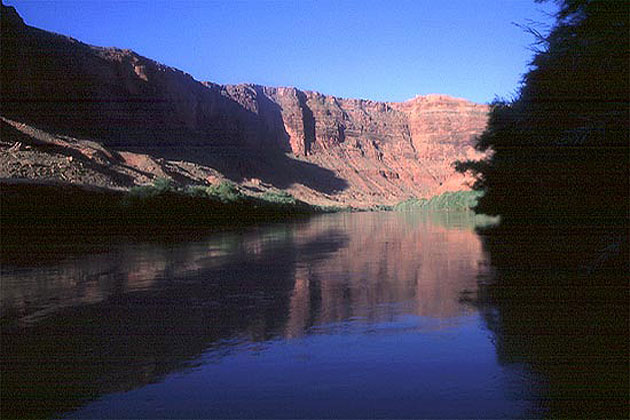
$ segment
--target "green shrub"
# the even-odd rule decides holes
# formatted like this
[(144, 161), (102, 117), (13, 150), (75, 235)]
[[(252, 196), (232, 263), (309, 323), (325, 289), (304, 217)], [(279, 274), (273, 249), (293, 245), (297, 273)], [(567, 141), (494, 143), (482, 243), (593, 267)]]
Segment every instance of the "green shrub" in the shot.
[(224, 181), (219, 184), (212, 185), (206, 188), (206, 192), (208, 196), (219, 200), (225, 203), (230, 202), (234, 202), (242, 200), (245, 197), (236, 184), (230, 181)]
[(447, 192), (437, 196), (433, 197), (425, 203), (424, 208), (431, 210), (469, 210), (475, 207), (479, 198), (484, 194), (478, 191), (459, 191), (457, 192)]
[(416, 211), (422, 209), (425, 204), (427, 200), (423, 198), (419, 199), (414, 197), (408, 199), (398, 203), (393, 206), (393, 210), (401, 212)]
[(159, 177), (154, 180), (153, 184), (153, 188), (154, 188), (159, 192), (157, 193), (161, 193), (169, 191), (175, 191), (176, 189), (175, 185), (172, 179), (169, 178)]
[(141, 198), (153, 196), (157, 195), (157, 193), (154, 187), (150, 185), (144, 185), (140, 186), (136, 186), (132, 187), (129, 191), (130, 196), (136, 198)]
[(188, 186), (185, 191), (184, 191), (186, 195), (194, 197), (205, 198), (209, 197), (208, 188), (210, 187), (199, 185), (191, 185), (193, 186)]
[(178, 190), (172, 180), (168, 178), (156, 178), (152, 185), (146, 185), (136, 186), (132, 187), (129, 191), (131, 197), (138, 198), (145, 198), (154, 197), (158, 195), (163, 194), (167, 192), (174, 192)]
[(378, 204), (370, 206), (365, 210), (367, 211), (373, 212), (392, 211), (394, 208), (394, 206), (382, 204)]
[(484, 193), (477, 191), (459, 191), (457, 192), (447, 192), (429, 199), (425, 199), (411, 198), (395, 205), (393, 210), (402, 212), (409, 211), (427, 210), (440, 211), (463, 211), (473, 209), (477, 204), (478, 200)]
[(273, 191), (267, 191), (262, 195), (262, 199), (266, 201), (271, 203), (284, 204), (289, 204), (293, 205), (297, 203), (296, 198), (289, 193), (285, 191), (271, 192)]

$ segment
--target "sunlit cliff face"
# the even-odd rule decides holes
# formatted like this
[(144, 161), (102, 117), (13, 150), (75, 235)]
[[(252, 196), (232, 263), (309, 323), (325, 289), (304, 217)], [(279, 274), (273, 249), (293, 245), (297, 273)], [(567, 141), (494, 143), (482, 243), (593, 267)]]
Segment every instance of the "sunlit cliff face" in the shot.
[[(62, 162), (71, 181), (76, 183), (127, 188), (135, 184), (145, 184), (155, 177), (169, 176), (200, 184), (212, 182), (220, 175), (244, 184), (267, 185), (287, 190), (304, 201), (320, 204), (348, 204), (353, 205), (394, 204), (412, 196), (425, 197), (468, 188), (469, 179), (454, 170), (454, 161), (478, 157), (473, 146), (475, 137), (482, 133), (487, 123), (489, 106), (441, 95), (419, 96), (404, 102), (396, 103), (337, 97), (290, 87), (272, 87), (249, 84), (227, 85), (198, 81), (180, 70), (166, 66), (128, 50), (96, 47), (26, 25), (13, 8), (3, 8), (3, 72), (3, 117), (16, 135), (35, 137), (34, 129), (42, 129), (47, 142), (79, 154), (88, 162), (96, 162), (91, 153), (96, 151), (106, 156), (107, 176), (97, 171), (88, 176), (77, 169), (78, 161)], [(69, 181), (53, 170), (45, 174), (33, 173), (16, 157), (6, 156), (0, 175)], [(80, 139), (93, 139), (99, 146), (91, 146)], [(51, 156), (27, 155), (40, 161)], [(72, 136), (72, 142), (51, 133)]]

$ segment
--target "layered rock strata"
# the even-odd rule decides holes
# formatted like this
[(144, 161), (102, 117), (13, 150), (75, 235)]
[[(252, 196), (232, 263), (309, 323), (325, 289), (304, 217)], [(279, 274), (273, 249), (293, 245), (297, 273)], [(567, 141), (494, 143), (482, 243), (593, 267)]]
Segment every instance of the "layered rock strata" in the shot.
[[(453, 171), (453, 161), (477, 156), (472, 146), (472, 139), (484, 130), (487, 120), (488, 106), (442, 95), (419, 96), (403, 103), (389, 103), (358, 99), (346, 99), (290, 87), (268, 87), (248, 84), (226, 85), (197, 81), (188, 74), (141, 56), (129, 50), (96, 47), (26, 25), (13, 8), (2, 6), (2, 116), (55, 134), (93, 140), (113, 150), (147, 154), (154, 158), (185, 162), (220, 173), (236, 182), (265, 183), (288, 191), (310, 202), (357, 204), (392, 203), (413, 196), (427, 196), (449, 190), (465, 189), (468, 180)], [(189, 177), (188, 183), (199, 183), (199, 177)]]

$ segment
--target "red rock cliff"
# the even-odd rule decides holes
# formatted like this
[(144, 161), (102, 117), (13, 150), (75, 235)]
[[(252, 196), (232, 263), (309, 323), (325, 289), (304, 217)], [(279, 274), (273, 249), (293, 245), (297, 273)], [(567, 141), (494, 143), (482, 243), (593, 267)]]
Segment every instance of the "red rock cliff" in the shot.
[(344, 99), (289, 87), (278, 88), (244, 84), (224, 86), (209, 82), (198, 82), (189, 75), (126, 50), (89, 46), (73, 39), (34, 28), (25, 24), (13, 8), (2, 6), (2, 116), (27, 123), (52, 132), (97, 140), (107, 147), (146, 153), (162, 158), (183, 160), (218, 170), (236, 181), (258, 179), (310, 201), (358, 204), (393, 203), (412, 196), (426, 196), (445, 191), (465, 188), (465, 178), (453, 171), (452, 162), (475, 155), (470, 141), (485, 128), (488, 106), (439, 95), (420, 97), (401, 103), (387, 103), (358, 99)]
[(486, 125), (488, 106), (442, 95), (419, 96), (403, 103), (387, 103), (355, 99), (344, 99), (309, 91), (303, 92), (294, 88), (274, 88), (240, 85), (225, 87), (231, 98), (261, 117), (264, 125), (270, 128), (266, 132), (274, 136), (274, 143), (284, 150), (289, 150), (298, 158), (331, 170), (348, 183), (348, 188), (335, 194), (346, 201), (393, 202), (411, 196), (426, 196), (449, 190), (465, 189), (469, 180), (454, 172), (452, 164), (455, 160), (478, 156), (471, 144), (474, 137), (482, 132)]

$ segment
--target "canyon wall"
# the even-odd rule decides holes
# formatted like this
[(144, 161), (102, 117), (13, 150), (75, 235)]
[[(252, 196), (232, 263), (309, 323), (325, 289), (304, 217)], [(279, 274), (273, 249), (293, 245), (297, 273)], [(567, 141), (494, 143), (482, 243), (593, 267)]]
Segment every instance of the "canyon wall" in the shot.
[(234, 181), (285, 189), (308, 201), (354, 204), (393, 203), (412, 196), (427, 196), (450, 190), (465, 189), (468, 181), (452, 169), (453, 161), (477, 156), (472, 146), (473, 137), (482, 132), (486, 125), (488, 106), (441, 95), (419, 96), (403, 103), (389, 103), (358, 99), (345, 99), (290, 87), (268, 87), (248, 84), (228, 85), (197, 81), (182, 71), (166, 66), (127, 50), (89, 46), (73, 39), (27, 26), (13, 8), (2, 6), (2, 116), (54, 133), (93, 140), (115, 150), (148, 154), (153, 157), (187, 162), (218, 171)]

